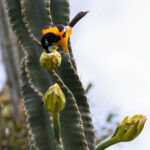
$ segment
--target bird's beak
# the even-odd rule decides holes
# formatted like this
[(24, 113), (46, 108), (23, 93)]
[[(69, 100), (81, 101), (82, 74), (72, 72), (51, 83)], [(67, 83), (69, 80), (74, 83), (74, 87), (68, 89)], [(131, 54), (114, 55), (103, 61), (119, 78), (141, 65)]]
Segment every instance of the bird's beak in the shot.
[(53, 46), (49, 46), (48, 49), (49, 53), (51, 53), (53, 51), (58, 49), (58, 46), (56, 45), (51, 45)]

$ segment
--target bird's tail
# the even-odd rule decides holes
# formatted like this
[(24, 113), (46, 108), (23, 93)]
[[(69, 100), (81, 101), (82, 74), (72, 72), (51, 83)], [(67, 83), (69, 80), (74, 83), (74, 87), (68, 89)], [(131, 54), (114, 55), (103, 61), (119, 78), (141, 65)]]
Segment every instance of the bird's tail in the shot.
[(82, 11), (80, 12), (73, 18), (69, 24), (69, 25), (71, 28), (74, 27), (75, 24), (86, 15), (89, 11), (85, 11), (85, 12)]

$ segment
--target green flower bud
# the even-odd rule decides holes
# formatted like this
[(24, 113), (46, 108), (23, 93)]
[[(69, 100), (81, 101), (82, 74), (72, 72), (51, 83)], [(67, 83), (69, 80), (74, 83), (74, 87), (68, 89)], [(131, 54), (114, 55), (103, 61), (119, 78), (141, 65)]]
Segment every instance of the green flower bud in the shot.
[(129, 119), (129, 117), (126, 117), (119, 125), (116, 130), (115, 134), (107, 141), (106, 141), (103, 143), (97, 146), (95, 150), (103, 150), (110, 146), (120, 142), (127, 142), (132, 140), (136, 138), (141, 132), (147, 119), (144, 115), (136, 115), (134, 116)]
[(115, 133), (112, 138), (116, 138), (120, 141), (118, 142), (125, 142), (130, 141), (136, 138), (141, 132), (147, 119), (144, 115), (136, 115), (134, 116), (129, 119), (129, 117), (126, 117), (121, 123), (118, 127)]
[(48, 89), (44, 96), (44, 107), (53, 114), (57, 114), (58, 113), (62, 110), (64, 109), (66, 100), (65, 101), (65, 96), (57, 83), (55, 84)]
[(60, 53), (55, 50), (51, 50), (53, 51), (50, 53), (43, 52), (41, 55), (40, 59), (40, 63), (43, 68), (49, 71), (53, 70), (59, 67), (60, 66), (62, 57), (61, 57)]

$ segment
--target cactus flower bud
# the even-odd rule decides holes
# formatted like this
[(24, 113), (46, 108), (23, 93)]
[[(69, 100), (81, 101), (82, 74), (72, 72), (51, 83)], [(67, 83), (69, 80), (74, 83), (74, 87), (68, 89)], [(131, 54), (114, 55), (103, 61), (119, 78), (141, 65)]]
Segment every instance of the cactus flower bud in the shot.
[(136, 138), (141, 132), (143, 128), (147, 118), (143, 115), (136, 115), (134, 116), (129, 119), (129, 117), (126, 117), (117, 128), (115, 134), (107, 141), (106, 141), (103, 143), (97, 146), (96, 150), (103, 150), (110, 146), (120, 142), (127, 142), (132, 140)]
[(57, 83), (55, 84), (48, 89), (44, 96), (44, 107), (53, 114), (56, 114), (60, 112), (65, 106), (65, 101), (66, 103), (65, 96)]
[(41, 66), (45, 69), (49, 71), (53, 70), (59, 67), (60, 66), (62, 57), (61, 57), (60, 53), (55, 50), (54, 50), (50, 53), (43, 52), (41, 55), (40, 60), (40, 62)]
[(112, 136), (117, 138), (121, 141), (119, 142), (125, 142), (130, 141), (136, 138), (141, 132), (143, 128), (147, 118), (143, 115), (136, 115), (134, 116), (129, 119), (129, 117), (126, 117), (121, 123), (118, 127), (114, 135)]

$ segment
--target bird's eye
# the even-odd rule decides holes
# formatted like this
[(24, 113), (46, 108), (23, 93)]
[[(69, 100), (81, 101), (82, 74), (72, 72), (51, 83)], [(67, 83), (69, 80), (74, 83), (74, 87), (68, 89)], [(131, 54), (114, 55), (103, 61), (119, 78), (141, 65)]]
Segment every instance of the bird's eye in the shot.
[(45, 44), (48, 45), (48, 41), (49, 40), (45, 39)]
[(50, 46), (52, 43), (49, 42), (46, 36), (43, 36), (41, 40), (41, 44), (44, 49), (45, 49), (47, 53), (49, 53), (48, 46)]
[(53, 43), (57, 44), (58, 41), (61, 40), (60, 36), (56, 35), (53, 33), (48, 33), (46, 34), (42, 37), (41, 42), (43, 48), (46, 49), (47, 53), (48, 51), (48, 47), (52, 45)]

